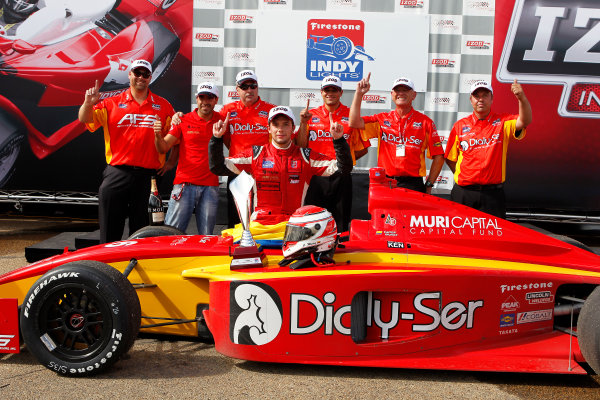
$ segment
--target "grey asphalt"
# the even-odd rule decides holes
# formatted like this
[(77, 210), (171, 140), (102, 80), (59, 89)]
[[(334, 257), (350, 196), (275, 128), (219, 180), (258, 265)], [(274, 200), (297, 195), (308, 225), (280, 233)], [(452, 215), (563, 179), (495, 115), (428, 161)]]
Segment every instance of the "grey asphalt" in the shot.
[[(388, 398), (411, 399), (572, 399), (584, 400), (600, 398), (600, 378), (596, 376), (573, 376), (512, 373), (489, 373), (320, 366), (260, 363), (231, 359), (216, 352), (213, 346), (194, 341), (169, 338), (143, 337), (138, 339), (127, 356), (106, 373), (91, 378), (67, 378), (59, 376), (40, 365), (24, 346), (21, 353), (12, 355), (0, 355), (0, 399), (42, 398), (47, 399), (81, 398), (90, 399), (119, 398), (142, 399), (186, 399), (191, 398), (224, 399), (256, 398), (265, 399), (369, 399)], [(73, 227), (80, 227), (95, 222), (63, 219), (0, 217), (0, 275), (27, 264), (24, 255), (24, 247)]]

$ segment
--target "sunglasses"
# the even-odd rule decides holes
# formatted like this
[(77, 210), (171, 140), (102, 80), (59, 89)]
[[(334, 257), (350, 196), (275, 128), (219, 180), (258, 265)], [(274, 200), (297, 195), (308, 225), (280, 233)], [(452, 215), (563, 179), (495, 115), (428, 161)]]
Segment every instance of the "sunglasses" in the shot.
[(258, 85), (257, 83), (253, 83), (249, 84), (243, 84), (239, 85), (239, 88), (243, 90), (251, 89), (255, 89), (259, 86)]
[(136, 77), (143, 77), (144, 79), (148, 79), (151, 75), (151, 74), (148, 70), (136, 69), (132, 71)]

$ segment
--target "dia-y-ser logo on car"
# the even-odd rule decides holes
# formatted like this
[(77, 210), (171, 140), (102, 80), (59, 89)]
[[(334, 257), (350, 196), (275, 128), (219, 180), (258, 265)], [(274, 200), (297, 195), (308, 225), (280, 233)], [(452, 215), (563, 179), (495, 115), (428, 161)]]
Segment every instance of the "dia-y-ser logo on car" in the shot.
[(600, 118), (600, 5), (598, 0), (516, 0), (514, 9), (497, 73), (498, 80), (502, 82), (512, 82), (515, 78), (525, 83), (564, 85), (558, 109), (559, 116), (567, 117)]
[(321, 81), (325, 76), (334, 75), (345, 81), (360, 81), (363, 77), (363, 62), (367, 60), (373, 62), (374, 58), (367, 54), (364, 47), (365, 25), (363, 21), (357, 20), (312, 19), (307, 22), (307, 40), (306, 79)]

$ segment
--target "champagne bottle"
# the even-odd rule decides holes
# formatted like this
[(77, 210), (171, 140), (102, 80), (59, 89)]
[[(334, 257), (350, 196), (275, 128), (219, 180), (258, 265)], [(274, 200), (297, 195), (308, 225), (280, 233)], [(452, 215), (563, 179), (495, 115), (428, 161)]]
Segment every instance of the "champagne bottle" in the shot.
[(151, 178), (151, 192), (149, 198), (148, 208), (149, 216), (149, 220), (151, 225), (163, 225), (164, 223), (165, 216), (163, 204), (157, 186), (156, 179), (153, 175)]

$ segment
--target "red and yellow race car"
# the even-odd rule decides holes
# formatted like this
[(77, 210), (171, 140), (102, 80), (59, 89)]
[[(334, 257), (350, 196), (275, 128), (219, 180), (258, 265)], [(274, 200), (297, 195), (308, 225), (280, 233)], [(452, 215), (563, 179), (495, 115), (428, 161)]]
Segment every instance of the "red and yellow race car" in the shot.
[[(370, 170), (369, 209), (371, 220), (354, 220), (335, 248), (332, 261), (287, 264), (281, 248), (245, 247), (234, 243), (232, 237), (186, 235), (134, 238), (55, 256), (0, 276), (0, 352), (19, 352), (19, 331), (27, 347), (44, 366), (59, 373), (74, 376), (98, 372), (110, 366), (131, 347), (139, 331), (214, 339), (217, 351), (235, 358), (272, 362), (436, 369), (584, 374), (591, 369), (600, 373), (600, 259), (596, 254), (535, 231), (443, 199), (394, 187), (380, 168)], [(303, 228), (309, 235), (316, 225)]]

